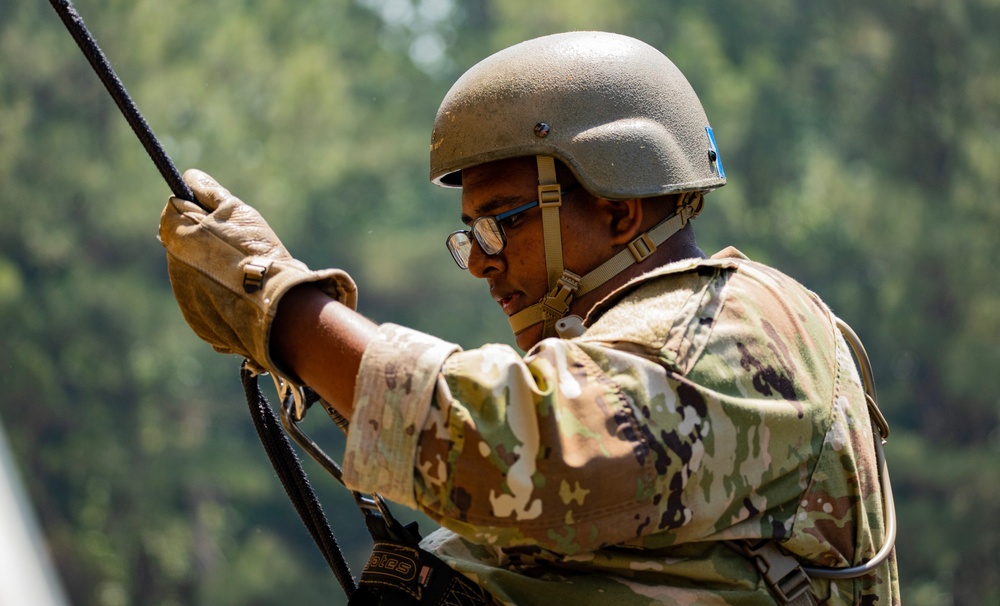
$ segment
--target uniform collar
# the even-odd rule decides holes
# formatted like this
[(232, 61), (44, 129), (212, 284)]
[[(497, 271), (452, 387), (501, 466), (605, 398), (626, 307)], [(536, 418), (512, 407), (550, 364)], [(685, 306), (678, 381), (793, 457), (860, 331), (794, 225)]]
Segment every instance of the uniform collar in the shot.
[(741, 263), (750, 259), (734, 246), (729, 246), (707, 258), (693, 258), (685, 259), (659, 266), (632, 279), (609, 294), (592, 308), (584, 321), (584, 326), (589, 326), (599, 318), (602, 314), (615, 305), (630, 292), (642, 285), (665, 276), (685, 273), (698, 270), (702, 268), (720, 268), (735, 269)]

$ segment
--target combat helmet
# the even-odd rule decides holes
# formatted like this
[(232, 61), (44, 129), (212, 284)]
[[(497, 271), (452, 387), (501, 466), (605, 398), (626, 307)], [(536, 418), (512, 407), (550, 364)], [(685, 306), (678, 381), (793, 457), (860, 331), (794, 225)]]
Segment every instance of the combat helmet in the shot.
[[(685, 77), (667, 57), (648, 44), (626, 36), (601, 32), (573, 32), (546, 36), (517, 44), (490, 56), (468, 70), (449, 90), (436, 115), (430, 149), (430, 179), (444, 187), (461, 187), (461, 170), (492, 161), (523, 156), (536, 156), (539, 169), (539, 198), (542, 209), (549, 294), (538, 303), (509, 318), (515, 334), (538, 322), (545, 322), (544, 336), (553, 336), (556, 322), (567, 313), (571, 299), (597, 287), (633, 263), (642, 261), (700, 210), (703, 193), (724, 185), (726, 181), (713, 133), (699, 99)], [(563, 269), (558, 217), (561, 195), (555, 176), (555, 159), (566, 164), (589, 194), (608, 199), (626, 199), (681, 194), (677, 212), (583, 278)]]

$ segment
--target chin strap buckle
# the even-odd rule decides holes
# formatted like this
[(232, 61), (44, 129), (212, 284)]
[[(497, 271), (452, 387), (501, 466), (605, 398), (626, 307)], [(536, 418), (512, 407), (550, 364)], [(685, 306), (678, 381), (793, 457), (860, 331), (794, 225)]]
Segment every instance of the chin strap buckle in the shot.
[(574, 294), (578, 290), (581, 277), (575, 273), (565, 270), (558, 280), (555, 287), (542, 301), (543, 310), (547, 324), (565, 316), (569, 309), (569, 306)]
[(575, 293), (579, 288), (581, 276), (565, 269), (557, 281), (555, 286), (538, 305), (542, 317), (543, 327), (543, 338), (556, 336), (555, 326), (556, 322), (568, 313), (570, 304)]

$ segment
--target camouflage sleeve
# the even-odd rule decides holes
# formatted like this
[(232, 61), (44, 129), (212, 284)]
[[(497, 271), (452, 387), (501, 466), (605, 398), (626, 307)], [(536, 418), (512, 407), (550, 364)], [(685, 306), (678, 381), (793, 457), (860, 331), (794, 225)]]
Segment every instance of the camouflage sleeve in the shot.
[(359, 375), (356, 402), (344, 460), (345, 482), (353, 489), (379, 493), (395, 502), (418, 507), (443, 524), (479, 542), (503, 545), (538, 545), (563, 553), (577, 553), (639, 535), (646, 526), (660, 527), (664, 509), (675, 518), (685, 513), (660, 501), (657, 476), (667, 470), (658, 469), (635, 407), (636, 400), (662, 407), (684, 407), (658, 363), (612, 350), (602, 367), (577, 343), (551, 339), (525, 359), (508, 346), (490, 345), (468, 352), (418, 332), (387, 324), (379, 329), (383, 337), (366, 351)]
[(414, 460), (421, 429), (426, 424), (432, 396), (442, 364), (449, 355), (459, 350), (458, 346), (422, 333), (391, 324), (379, 326), (378, 338), (369, 345), (364, 354), (356, 383), (356, 395), (343, 464), (344, 482), (351, 489), (369, 493), (377, 492), (394, 501), (415, 508), (414, 491)]
[(609, 348), (588, 347), (571, 340), (548, 339), (523, 360), (512, 348), (494, 345), (450, 356), (442, 369), (444, 380), (437, 392), (417, 450), (417, 500), (421, 507), (445, 526), (479, 543), (505, 547), (536, 546), (562, 554), (580, 554), (664, 528), (664, 524), (684, 523), (684, 508), (661, 490), (662, 482), (685, 469), (690, 461), (673, 458), (674, 467), (668, 469), (668, 457), (653, 452), (662, 443), (651, 436), (643, 406), (678, 412), (687, 405), (658, 362)]

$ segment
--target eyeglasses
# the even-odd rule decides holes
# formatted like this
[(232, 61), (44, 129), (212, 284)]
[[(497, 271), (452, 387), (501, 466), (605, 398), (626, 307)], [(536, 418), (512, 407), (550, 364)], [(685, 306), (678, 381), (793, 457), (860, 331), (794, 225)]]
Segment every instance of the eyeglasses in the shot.
[[(498, 255), (506, 246), (507, 240), (500, 222), (510, 219), (519, 214), (539, 206), (539, 201), (535, 200), (496, 215), (480, 217), (473, 222), (470, 230), (459, 230), (452, 233), (446, 238), (446, 245), (457, 265), (462, 269), (468, 269), (472, 246), (472, 237), (474, 237), (486, 255)], [(563, 189), (559, 195), (564, 195), (579, 185)]]

